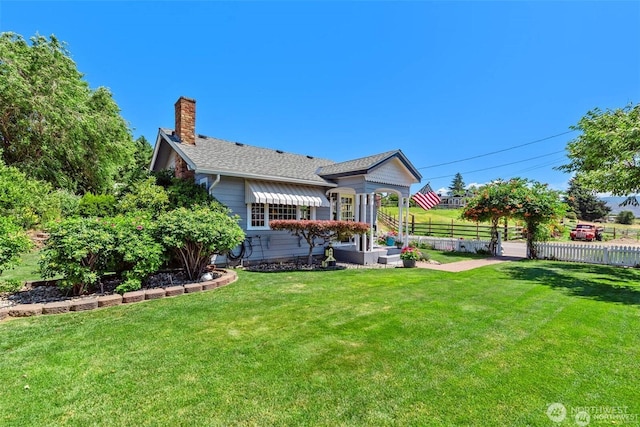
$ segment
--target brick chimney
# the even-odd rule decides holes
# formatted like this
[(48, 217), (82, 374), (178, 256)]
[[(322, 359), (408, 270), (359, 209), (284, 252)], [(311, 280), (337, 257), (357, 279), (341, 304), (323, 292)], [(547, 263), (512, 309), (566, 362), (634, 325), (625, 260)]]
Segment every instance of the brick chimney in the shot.
[(195, 145), (195, 105), (196, 101), (193, 99), (181, 96), (175, 104), (175, 132), (183, 144)]
[[(179, 138), (182, 144), (195, 145), (195, 100), (190, 98), (180, 97), (175, 104), (175, 133)], [(189, 169), (185, 160), (175, 153), (175, 176), (184, 179), (193, 179), (195, 174), (194, 171)]]

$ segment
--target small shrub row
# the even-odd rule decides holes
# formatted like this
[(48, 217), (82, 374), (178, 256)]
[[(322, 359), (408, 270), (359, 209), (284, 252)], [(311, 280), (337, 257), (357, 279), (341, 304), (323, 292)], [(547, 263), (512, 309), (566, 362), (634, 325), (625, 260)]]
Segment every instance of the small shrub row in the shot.
[(60, 286), (77, 294), (81, 294), (95, 287), (105, 275), (114, 273), (123, 280), (115, 290), (120, 293), (140, 289), (143, 280), (172, 258), (184, 268), (189, 279), (194, 280), (200, 277), (213, 254), (225, 252), (238, 245), (244, 238), (244, 234), (238, 223), (238, 217), (231, 217), (226, 209), (217, 204), (189, 208), (183, 208), (163, 213), (155, 221), (147, 216), (126, 215), (101, 218), (71, 218), (56, 222), (49, 229), (50, 236), (43, 251), (40, 265), (41, 273), (45, 278), (61, 275)]

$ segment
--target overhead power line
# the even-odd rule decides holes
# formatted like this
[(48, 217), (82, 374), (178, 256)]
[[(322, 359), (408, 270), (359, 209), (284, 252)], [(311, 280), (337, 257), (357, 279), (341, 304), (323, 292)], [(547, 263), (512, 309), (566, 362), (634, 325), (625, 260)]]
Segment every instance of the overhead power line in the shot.
[(530, 145), (541, 142), (574, 132), (576, 130), (570, 130), (565, 132), (554, 135), (533, 141), (522, 144), (517, 145), (503, 149), (491, 152), (470, 157), (452, 161), (447, 162), (418, 168), (419, 169), (423, 169), (453, 164), (475, 159), (492, 155), (508, 151)]
[[(460, 174), (469, 174), (489, 170), (512, 165), (529, 161), (561, 153), (566, 150), (560, 150), (554, 152), (545, 154), (516, 161), (495, 166), (479, 169), (471, 171), (463, 172)], [(455, 176), (457, 174), (451, 174), (449, 175), (440, 176), (434, 177), (426, 178), (427, 181), (432, 180), (451, 177)]]

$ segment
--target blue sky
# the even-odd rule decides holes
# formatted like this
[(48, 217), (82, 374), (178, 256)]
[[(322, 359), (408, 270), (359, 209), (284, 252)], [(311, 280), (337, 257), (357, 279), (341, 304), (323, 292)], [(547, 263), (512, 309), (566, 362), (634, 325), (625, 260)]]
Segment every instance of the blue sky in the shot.
[[(590, 108), (616, 108), (640, 101), (640, 2), (549, 2), (337, 2), (150, 2), (71, 2), (0, 1), (0, 32), (13, 31), (27, 38), (37, 33), (63, 40), (91, 88), (109, 87), (136, 137), (143, 135), (153, 143), (159, 127), (173, 127), (173, 103), (182, 95), (197, 99), (197, 133), (250, 144), (341, 161), (401, 148), (434, 189), (450, 186), (454, 173), (461, 172), (465, 183), (485, 183), (494, 179), (521, 176), (544, 182), (562, 190), (570, 177), (552, 168), (566, 160), (563, 151), (576, 132), (534, 143), (530, 142), (567, 132)], [(455, 161), (525, 144), (519, 148), (462, 162)]]

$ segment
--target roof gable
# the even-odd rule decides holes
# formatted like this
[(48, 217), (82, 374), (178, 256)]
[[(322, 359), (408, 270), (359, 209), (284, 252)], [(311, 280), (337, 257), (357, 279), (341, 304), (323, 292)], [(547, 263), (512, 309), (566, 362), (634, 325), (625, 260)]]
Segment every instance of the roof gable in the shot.
[(319, 176), (316, 172), (322, 167), (335, 163), (331, 160), (248, 145), (205, 136), (196, 135), (196, 145), (181, 144), (171, 130), (165, 129), (160, 129), (159, 136), (176, 150), (197, 173), (216, 174), (302, 183), (329, 186), (335, 185)]
[(368, 174), (381, 165), (394, 159), (398, 160), (415, 180), (415, 182), (419, 182), (422, 177), (418, 171), (408, 160), (401, 150), (395, 150), (339, 163), (334, 163), (321, 168), (318, 174), (327, 179), (332, 179), (346, 176), (364, 174)]

